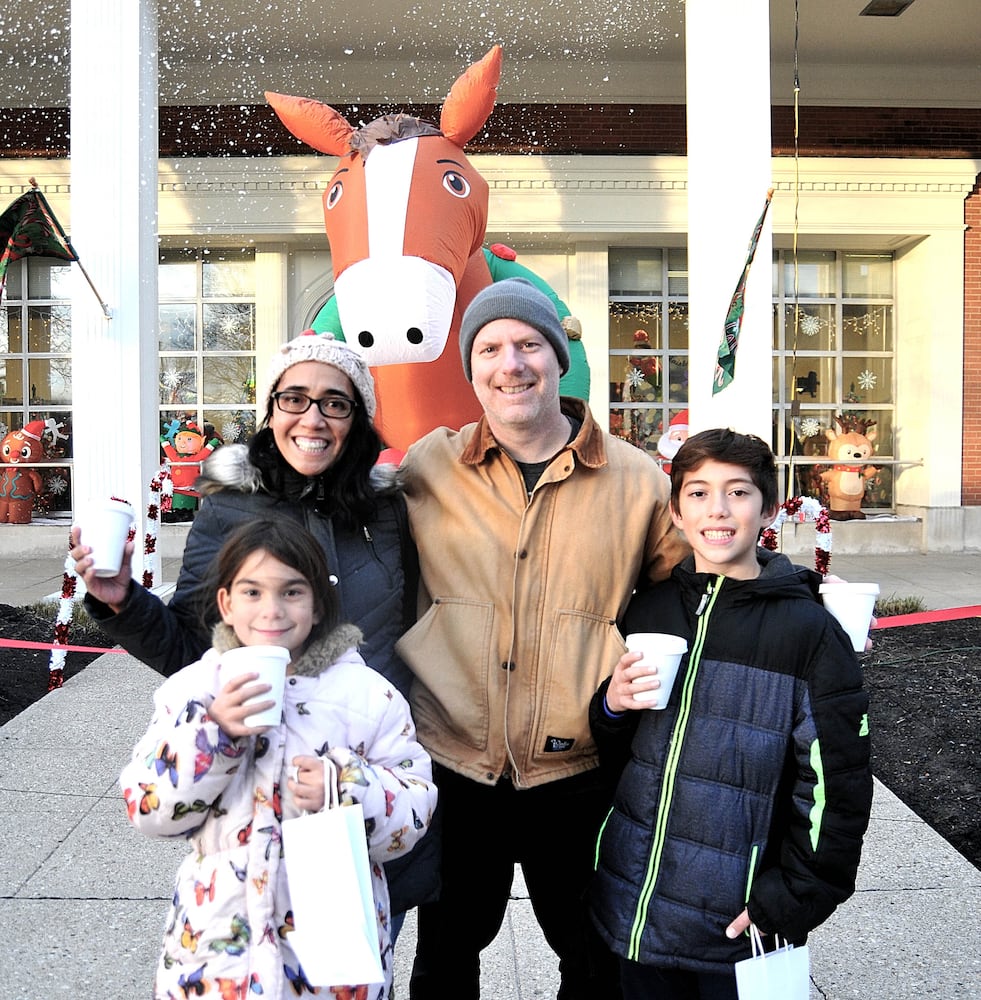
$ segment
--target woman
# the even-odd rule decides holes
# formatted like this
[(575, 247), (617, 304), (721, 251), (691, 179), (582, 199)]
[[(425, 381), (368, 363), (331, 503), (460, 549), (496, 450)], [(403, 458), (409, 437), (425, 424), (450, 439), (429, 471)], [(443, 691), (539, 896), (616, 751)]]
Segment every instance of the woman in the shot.
[[(168, 677), (203, 655), (211, 638), (200, 622), (201, 589), (221, 545), (238, 525), (258, 518), (290, 519), (305, 527), (319, 541), (331, 568), (342, 617), (357, 626), (365, 637), (358, 651), (407, 697), (411, 675), (393, 647), (413, 615), (416, 557), (408, 531), (404, 499), (394, 486), (394, 467), (375, 466), (383, 443), (372, 424), (376, 406), (373, 379), (363, 359), (332, 335), (308, 332), (280, 347), (271, 362), (268, 383), (270, 387), (263, 424), (249, 444), (219, 448), (205, 463), (197, 486), (204, 498), (188, 534), (175, 593), (168, 605), (131, 579), (129, 542), (120, 573), (111, 579), (93, 576), (90, 550), (84, 543), (84, 527), (73, 527), (71, 555), (87, 589), (85, 605), (102, 629), (133, 655)], [(435, 865), (427, 861), (432, 835), (397, 867), (412, 870), (409, 884), (388, 866), (393, 912), (398, 913), (428, 897), (437, 884)]]
[(336, 568), (335, 584), (343, 618), (358, 626), (366, 637), (360, 652), (407, 696), (410, 674), (392, 648), (414, 610), (404, 598), (406, 574), (403, 558), (408, 555), (411, 584), (414, 580), (415, 555), (409, 539), (404, 501), (394, 487), (394, 468), (374, 466), (383, 445), (372, 423), (376, 406), (372, 376), (362, 358), (329, 334), (316, 335), (311, 331), (283, 345), (271, 361), (265, 419), (249, 445), (229, 445), (218, 450), (205, 463), (197, 487), (204, 497), (187, 538), (175, 593), (168, 605), (131, 579), (129, 546), (120, 574), (111, 578), (95, 578), (83, 528), (73, 527), (71, 555), (87, 589), (86, 608), (102, 629), (133, 655), (168, 677), (208, 649), (210, 637), (200, 623), (199, 590), (219, 549), (234, 527), (256, 518), (289, 518), (305, 526), (320, 541), (330, 566)]

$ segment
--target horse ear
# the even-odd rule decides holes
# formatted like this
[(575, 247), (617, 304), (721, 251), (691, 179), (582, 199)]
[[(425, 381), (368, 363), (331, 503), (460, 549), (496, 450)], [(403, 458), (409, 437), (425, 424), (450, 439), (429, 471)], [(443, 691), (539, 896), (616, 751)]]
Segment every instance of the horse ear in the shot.
[(478, 62), (469, 67), (454, 83), (441, 111), (440, 128), (445, 137), (461, 147), (479, 131), (491, 114), (496, 98), (496, 89), (499, 82), (502, 62), (502, 48), (497, 44)]
[(330, 155), (345, 156), (350, 152), (349, 139), (355, 130), (338, 111), (315, 100), (265, 91), (266, 99), (290, 133), (316, 150)]

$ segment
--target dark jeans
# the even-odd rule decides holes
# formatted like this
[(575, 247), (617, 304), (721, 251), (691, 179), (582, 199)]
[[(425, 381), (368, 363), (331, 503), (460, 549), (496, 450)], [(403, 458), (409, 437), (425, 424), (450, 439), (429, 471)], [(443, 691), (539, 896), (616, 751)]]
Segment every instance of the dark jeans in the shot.
[(411, 1000), (477, 1000), (479, 996), (480, 952), (493, 941), (503, 923), (516, 863), (520, 862), (534, 912), (548, 943), (559, 958), (560, 979), (558, 1000), (619, 1000), (618, 963), (596, 934), (588, 915), (583, 893), (591, 876), (596, 834), (609, 802), (596, 771), (518, 791), (507, 778), (488, 787), (437, 766), (435, 774), (442, 817), (442, 892), (438, 902), (419, 907), (417, 949), (410, 986)]
[(620, 971), (623, 1000), (715, 1000), (737, 1000), (737, 990), (734, 972), (727, 974), (713, 974), (664, 969), (620, 959)]

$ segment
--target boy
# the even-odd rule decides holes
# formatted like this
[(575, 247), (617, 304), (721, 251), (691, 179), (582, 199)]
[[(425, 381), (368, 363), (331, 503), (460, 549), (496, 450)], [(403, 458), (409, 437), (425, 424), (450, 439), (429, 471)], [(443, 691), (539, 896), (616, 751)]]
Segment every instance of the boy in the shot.
[(694, 550), (666, 581), (634, 596), (621, 624), (622, 632), (657, 631), (684, 636), (689, 647), (665, 710), (646, 710), (631, 692), (658, 687), (657, 678), (636, 664), (641, 654), (626, 653), (591, 701), (590, 724), (605, 764), (625, 762), (611, 813), (599, 837), (590, 907), (600, 934), (620, 957), (623, 998), (736, 1000), (734, 963), (750, 955), (748, 924), (799, 944), (852, 893), (872, 796), (866, 697), (858, 661), (843, 630), (817, 600), (818, 575), (756, 545), (760, 531), (773, 521), (778, 507), (774, 455), (761, 439), (717, 428), (691, 437), (674, 457), (671, 474), (671, 516)]

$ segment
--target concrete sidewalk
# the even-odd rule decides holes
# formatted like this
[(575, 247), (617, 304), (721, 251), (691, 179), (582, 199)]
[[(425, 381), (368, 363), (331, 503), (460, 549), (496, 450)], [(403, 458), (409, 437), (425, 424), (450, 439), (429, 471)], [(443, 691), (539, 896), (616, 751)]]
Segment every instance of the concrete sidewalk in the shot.
[[(112, 1000), (149, 996), (175, 869), (187, 846), (182, 842), (145, 840), (128, 825), (116, 778), (147, 722), (159, 676), (127, 654), (106, 654), (0, 729), (0, 804), (6, 841), (0, 860), (1, 1000), (33, 1000), (37, 997)], [(846, 998), (967, 1000), (981, 993), (981, 873), (877, 782), (873, 814), (855, 896), (811, 937), (812, 1000), (842, 1000)], [(931, 608), (981, 605), (981, 556), (836, 557), (832, 569), (847, 580), (878, 579), (884, 595), (920, 595)], [(521, 1000), (555, 996), (557, 965), (535, 922), (519, 873), (503, 931), (484, 955), (482, 993), (489, 1000)], [(20, 598), (0, 597), (4, 603), (23, 604), (45, 593), (52, 579), (60, 590), (61, 568), (36, 564), (37, 583), (30, 585), (24, 567), (17, 568)], [(396, 952), (396, 989), (404, 999), (416, 928), (410, 915)]]

